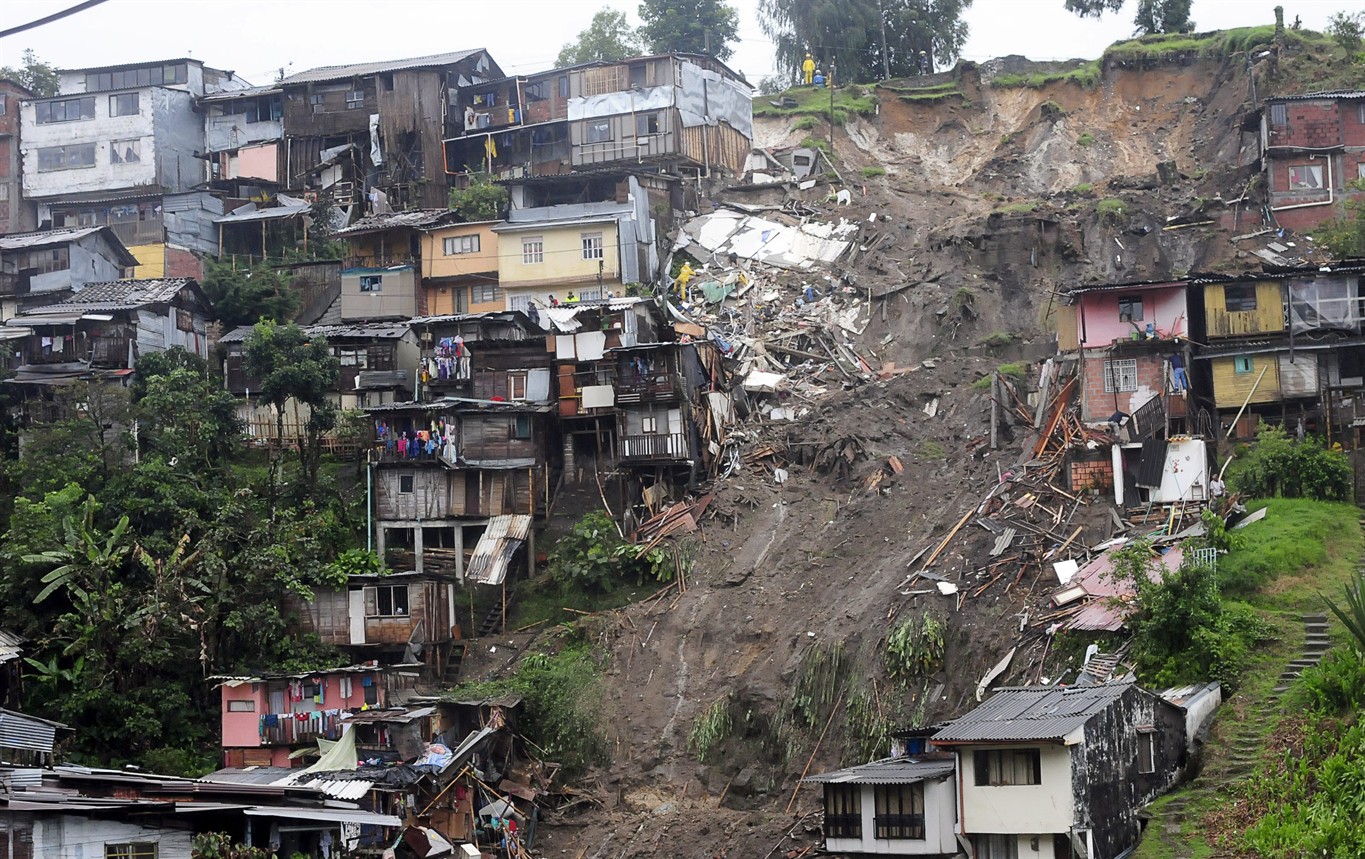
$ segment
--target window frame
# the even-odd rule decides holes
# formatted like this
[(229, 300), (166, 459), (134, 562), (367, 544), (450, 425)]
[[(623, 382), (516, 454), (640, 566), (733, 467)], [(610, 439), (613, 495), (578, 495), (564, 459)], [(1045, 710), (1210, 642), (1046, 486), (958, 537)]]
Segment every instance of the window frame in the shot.
[[(386, 584), (368, 585), (364, 587), (362, 599), (366, 618), (391, 618), (411, 616), (411, 596), (408, 584)], [(401, 601), (401, 612), (397, 609)], [(395, 598), (401, 593), (401, 599)]]
[(1120, 322), (1144, 322), (1144, 295), (1131, 295), (1119, 296), (1117, 300), (1118, 316)]
[[(76, 143), (62, 146), (36, 148), (38, 173), (57, 172), (74, 169), (86, 169), (96, 167), (96, 143)], [(44, 166), (44, 153), (61, 152), (60, 161), (56, 166)], [(89, 152), (89, 162), (76, 164), (70, 163), (71, 155), (75, 152)]]
[[(365, 94), (364, 90), (348, 90), (345, 98), (346, 110), (363, 109), (365, 102)], [(359, 96), (358, 100), (355, 96)]]
[(1137, 734), (1137, 766), (1139, 774), (1152, 774), (1156, 772), (1157, 747), (1156, 742), (1156, 730), (1151, 727), (1139, 727)]
[(602, 231), (591, 233), (580, 233), (582, 259), (586, 261), (601, 261), (605, 259), (605, 252), (604, 235)]
[(375, 293), (383, 291), (383, 279), (382, 275), (359, 275), (359, 292), (364, 293)]
[(502, 302), (504, 295), (503, 291), (498, 283), (480, 283), (471, 285), (471, 298), (474, 303), (489, 303)]
[(399, 475), (399, 486), (398, 490), (399, 494), (413, 494), (415, 491), (415, 476), (411, 474)]
[(1240, 356), (1233, 356), (1233, 371), (1234, 375), (1249, 375), (1255, 372), (1255, 363), (1254, 356), (1248, 355), (1242, 355)]
[[(40, 125), (92, 120), (96, 118), (95, 95), (82, 96), (39, 102), (35, 105), (35, 123)], [(52, 118), (53, 111), (59, 104), (61, 108), (62, 118)], [(70, 116), (69, 105), (77, 105), (76, 116)]]
[(923, 781), (909, 784), (874, 785), (874, 840), (907, 840), (924, 841), (926, 836)]
[(637, 137), (643, 137), (656, 136), (662, 133), (661, 130), (662, 124), (660, 120), (660, 115), (658, 112), (636, 113), (635, 129)]
[(248, 699), (229, 699), (227, 703), (227, 712), (255, 712), (256, 706), (254, 700)]
[(608, 118), (603, 120), (592, 120), (588, 121), (585, 129), (584, 142), (588, 144), (612, 143), (614, 139), (611, 122)]
[(535, 236), (524, 236), (521, 241), (522, 247), (522, 265), (528, 265), (544, 264), (544, 238), (542, 234)]
[[(132, 164), (141, 163), (140, 150), (141, 138), (129, 138), (127, 139), (113, 140), (109, 141), (110, 164)], [(130, 159), (119, 154), (119, 145), (131, 145), (134, 157)]]
[(481, 249), (481, 243), (479, 234), (445, 237), (443, 241), (443, 251), (445, 256), (451, 256), (480, 253)]
[(825, 783), (824, 788), (824, 834), (826, 838), (839, 838), (862, 839), (862, 819), (861, 808), (862, 790), (860, 785), (843, 783)]
[[(1257, 287), (1255, 283), (1247, 284), (1225, 284), (1223, 288), (1224, 308), (1228, 313), (1239, 312), (1254, 312), (1258, 309), (1257, 300)], [(1237, 297), (1234, 302), (1233, 295), (1235, 290)]]
[(522, 369), (506, 370), (507, 392), (507, 401), (525, 401), (527, 397), (527, 391), (529, 376), (529, 371)]
[[(108, 96), (109, 117), (135, 116), (140, 114), (140, 97), (138, 91), (129, 93), (113, 93)], [(131, 110), (126, 110), (121, 104), (131, 98)]]
[[(1038, 786), (1042, 784), (1041, 777), (1041, 751), (1036, 748), (1007, 748), (1003, 749), (976, 749), (973, 754), (974, 786), (981, 787)], [(1020, 773), (1021, 757), (1031, 780), (1016, 781), (1012, 779)], [(998, 781), (992, 780), (993, 775), (1000, 777)]]
[(104, 847), (104, 859), (158, 859), (159, 853), (159, 843), (150, 841), (126, 841), (124, 842), (105, 842)]
[(531, 415), (527, 414), (519, 414), (514, 416), (509, 428), (509, 435), (511, 440), (528, 441), (532, 438), (533, 430)]
[[(1323, 175), (1322, 164), (1306, 164), (1304, 165), (1288, 165), (1287, 170), (1287, 186), (1289, 191), (1303, 191), (1307, 192), (1328, 190), (1323, 185)], [(1312, 184), (1305, 184), (1303, 177), (1311, 177)], [(1307, 171), (1300, 175), (1299, 171)], [(1296, 174), (1300, 176), (1296, 182)]]
[(0, 93), (0, 114), (7, 113), (7, 107), (8, 103), (7, 98), (8, 93)]
[(1104, 388), (1104, 393), (1134, 393), (1138, 390), (1137, 361), (1134, 357), (1126, 359), (1105, 359), (1103, 364)]
[(641, 434), (658, 434), (658, 416), (653, 414), (641, 416)]

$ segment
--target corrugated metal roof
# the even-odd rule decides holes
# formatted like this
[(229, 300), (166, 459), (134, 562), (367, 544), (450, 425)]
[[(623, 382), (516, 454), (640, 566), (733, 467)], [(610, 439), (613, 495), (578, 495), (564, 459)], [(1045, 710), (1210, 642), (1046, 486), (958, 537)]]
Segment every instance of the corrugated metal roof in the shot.
[(1087, 686), (1068, 687), (1042, 686), (1001, 688), (975, 709), (951, 723), (931, 738), (934, 743), (1002, 742), (1017, 741), (1060, 741), (1118, 700), (1135, 683), (1128, 681)]
[(116, 253), (118, 263), (124, 267), (136, 266), (138, 262), (108, 225), (98, 225), (86, 227), (68, 228), (6, 235), (0, 238), (0, 251), (11, 251), (29, 249), (73, 242), (95, 234), (103, 233), (105, 239)]
[(901, 784), (910, 784), (954, 773), (954, 760), (924, 760), (908, 758), (891, 758), (830, 772), (813, 775), (802, 780), (807, 783)]
[[(326, 325), (302, 326), (302, 330), (308, 337), (322, 337), (330, 340), (350, 337), (380, 339), (399, 339), (409, 332), (409, 324), (405, 322), (345, 325)], [(244, 342), (255, 326), (245, 325), (235, 328), (218, 339), (218, 343), (235, 343)]]
[(133, 309), (144, 306), (171, 302), (187, 287), (197, 288), (196, 282), (189, 278), (151, 279), (127, 280), (91, 283), (72, 297), (58, 304), (32, 308), (20, 315), (24, 319), (48, 313), (80, 312)]
[(249, 808), (244, 811), (245, 816), (315, 821), (396, 827), (402, 825), (402, 820), (395, 816), (359, 810), (331, 808), (302, 808), (282, 807), (261, 807)]
[(1301, 101), (1324, 99), (1360, 99), (1365, 98), (1365, 90), (1337, 90), (1335, 91), (1322, 91), (1313, 93), (1272, 97), (1266, 99), (1266, 103)]
[(0, 708), (0, 748), (51, 753), (53, 748), (56, 730), (65, 727), (59, 723)]
[(472, 555), (466, 570), (468, 578), (481, 584), (498, 585), (504, 581), (512, 558), (517, 550), (529, 537), (533, 517), (526, 515), (503, 515), (491, 518)]
[(201, 101), (210, 102), (227, 101), (244, 98), (251, 98), (268, 95), (282, 93), (282, 88), (277, 84), (249, 87), (244, 89), (223, 91), (203, 96)]
[(321, 82), (366, 76), (371, 74), (409, 69), (453, 65), (483, 51), (483, 47), (459, 51), (387, 61), (318, 67), (300, 72), (285, 78), (281, 83), (283, 86)]
[(239, 223), (253, 222), (288, 219), (306, 214), (311, 207), (305, 204), (295, 206), (283, 206), (261, 209), (255, 209), (242, 212), (241, 208), (220, 218), (214, 219), (214, 223), (221, 225), (229, 225)]
[(354, 800), (364, 797), (374, 786), (375, 782), (363, 779), (316, 779), (307, 783), (307, 787), (317, 789), (326, 795), (335, 799)]
[(408, 211), (370, 215), (359, 220), (349, 226), (334, 232), (333, 237), (348, 237), (398, 228), (428, 228), (458, 219), (459, 213), (448, 209), (420, 209)]
[(236, 768), (230, 767), (209, 773), (201, 777), (204, 781), (224, 783), (270, 785), (292, 772), (291, 768), (270, 766), (255, 766), (251, 767)]
[(0, 629), (0, 664), (19, 658), (23, 651), (22, 646), (24, 639), (3, 629)]
[(386, 723), (407, 724), (424, 717), (432, 715), (436, 709), (433, 705), (414, 709), (398, 708), (389, 708), (381, 710), (372, 709), (355, 713), (340, 717), (338, 721), (348, 723)]

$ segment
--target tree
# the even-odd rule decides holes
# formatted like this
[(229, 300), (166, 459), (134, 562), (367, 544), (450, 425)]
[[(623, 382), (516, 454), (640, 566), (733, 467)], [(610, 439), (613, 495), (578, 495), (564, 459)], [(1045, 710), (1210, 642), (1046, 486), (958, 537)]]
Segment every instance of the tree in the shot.
[(284, 275), (278, 270), (261, 263), (239, 268), (231, 263), (208, 260), (202, 285), (221, 322), (228, 330), (243, 325), (253, 324), (262, 319), (284, 322), (290, 321), (297, 307), (299, 298)]
[(1365, 13), (1350, 13), (1339, 11), (1329, 17), (1326, 32), (1347, 52), (1348, 56), (1360, 49), (1365, 30)]
[(625, 13), (608, 7), (604, 7), (593, 16), (589, 26), (578, 34), (577, 41), (563, 45), (555, 64), (560, 67), (595, 61), (613, 62), (643, 53), (639, 33), (629, 25)]
[[(1139, 0), (1134, 21), (1138, 35), (1164, 33), (1192, 32), (1195, 25), (1189, 17), (1193, 0)], [(1065, 0), (1064, 8), (1082, 17), (1100, 18), (1106, 13), (1119, 11), (1123, 7), (1125, 0)]]
[(163, 352), (152, 352), (138, 358), (132, 393), (135, 413), (139, 420), (139, 441), (144, 452), (160, 454), (166, 461), (181, 461), (189, 474), (202, 474), (204, 469), (218, 465), (233, 448), (241, 432), (240, 423), (236, 416), (236, 401), (209, 372), (207, 362), (179, 347)]
[(40, 60), (32, 49), (26, 49), (22, 55), (22, 65), (17, 69), (10, 66), (0, 67), (0, 78), (6, 78), (17, 82), (33, 93), (35, 97), (47, 97), (59, 94), (59, 71), (55, 67)]
[(962, 17), (972, 0), (760, 0), (760, 24), (768, 36), (774, 40), (778, 65), (786, 79), (795, 80), (806, 51), (810, 51), (823, 71), (836, 64), (836, 81), (851, 82), (915, 75), (919, 53), (923, 50), (935, 67), (951, 64), (958, 56), (969, 32)]
[(335, 425), (337, 412), (329, 397), (339, 377), (339, 362), (332, 354), (325, 339), (308, 337), (296, 324), (279, 325), (269, 321), (257, 322), (245, 342), (244, 371), (258, 381), (260, 398), (275, 407), (277, 423), (277, 444), (283, 445), (283, 428), (285, 409), (291, 399), (309, 410), (305, 426), (307, 437), (297, 442), (300, 465), (311, 493), (316, 490), (322, 434)]
[(739, 14), (734, 7), (720, 0), (642, 0), (638, 11), (643, 24), (638, 32), (650, 50), (656, 53), (679, 52), (711, 55), (725, 61), (734, 53), (729, 44), (738, 41)]
[(497, 220), (502, 218), (509, 201), (509, 193), (503, 186), (493, 183), (486, 173), (476, 173), (470, 175), (468, 185), (463, 188), (452, 188), (449, 194), (449, 207), (459, 213), (461, 220), (467, 222)]

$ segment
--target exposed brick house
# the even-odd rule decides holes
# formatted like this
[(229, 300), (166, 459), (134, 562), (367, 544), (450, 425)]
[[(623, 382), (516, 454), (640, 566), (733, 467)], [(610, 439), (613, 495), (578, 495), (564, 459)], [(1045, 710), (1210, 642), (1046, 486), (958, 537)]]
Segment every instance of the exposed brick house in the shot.
[(1267, 99), (1262, 112), (1262, 146), (1271, 208), (1279, 225), (1296, 230), (1307, 230), (1342, 213), (1342, 204), (1347, 200), (1365, 200), (1365, 192), (1348, 188), (1346, 183), (1365, 178), (1365, 90), (1316, 93)]
[(33, 97), (33, 93), (15, 81), (0, 77), (0, 234), (30, 231), (36, 227), (35, 207), (24, 199), (22, 192), (22, 161), (20, 155), (20, 135), (19, 104), (21, 99)]

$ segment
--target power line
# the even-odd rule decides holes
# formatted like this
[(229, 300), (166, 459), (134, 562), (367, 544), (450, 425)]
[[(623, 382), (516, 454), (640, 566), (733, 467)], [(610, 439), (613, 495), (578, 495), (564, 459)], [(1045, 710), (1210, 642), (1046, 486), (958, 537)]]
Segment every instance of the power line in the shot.
[(0, 32), (0, 38), (26, 31), (70, 16), (106, 2), (108, 0), (85, 0), (77, 5), (41, 18)]

